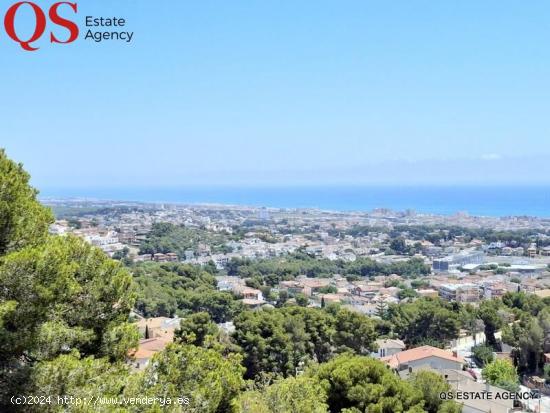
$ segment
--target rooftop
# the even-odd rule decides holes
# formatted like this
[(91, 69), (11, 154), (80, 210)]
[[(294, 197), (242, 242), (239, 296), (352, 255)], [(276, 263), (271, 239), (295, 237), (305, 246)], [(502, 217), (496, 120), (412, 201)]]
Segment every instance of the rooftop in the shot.
[(391, 356), (381, 357), (381, 361), (388, 363), (393, 368), (398, 368), (399, 365), (408, 363), (409, 362), (419, 360), (430, 357), (436, 357), (451, 361), (455, 361), (459, 363), (464, 363), (464, 358), (456, 356), (451, 352), (430, 346), (423, 346), (397, 353)]

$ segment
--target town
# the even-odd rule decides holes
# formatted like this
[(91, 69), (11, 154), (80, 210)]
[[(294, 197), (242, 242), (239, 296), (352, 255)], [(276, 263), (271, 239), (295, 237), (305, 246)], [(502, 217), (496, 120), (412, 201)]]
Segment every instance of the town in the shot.
[[(212, 205), (155, 204), (127, 202), (47, 199), (44, 203), (53, 208), (58, 218), (49, 231), (58, 235), (73, 233), (100, 248), (110, 256), (138, 269), (147, 263), (174, 264), (179, 263), (207, 269), (215, 276), (217, 291), (231, 293), (243, 307), (252, 310), (292, 304), (314, 308), (325, 308), (332, 305), (379, 320), (392, 318), (386, 314), (392, 309), (434, 299), (452, 306), (454, 302), (471, 312), (497, 299), (532, 296), (541, 302), (550, 296), (550, 220), (532, 217), (477, 217), (462, 213), (446, 216), (379, 209), (369, 212), (349, 212)], [(414, 340), (396, 332), (376, 341), (376, 349), (371, 355), (384, 361), (404, 378), (415, 369), (431, 369), (454, 379), (455, 387), (465, 391), (487, 391), (481, 368), (490, 359), (505, 359), (512, 361), (521, 356), (508, 338), (521, 318), (513, 311), (498, 310), (503, 320), (492, 338), (487, 337), (487, 326), (478, 319), (470, 329), (464, 325), (431, 345), (410, 346)], [(165, 348), (188, 313), (177, 305), (157, 304), (143, 301), (134, 314), (143, 338), (135, 354), (136, 368), (144, 368), (152, 356)], [(494, 400), (464, 400), (464, 411), (505, 412), (514, 406), (510, 397), (505, 395)], [(534, 389), (550, 395), (542, 377), (527, 374), (521, 385), (525, 391)], [(220, 317), (217, 326), (228, 334), (234, 334), (235, 326), (231, 317)], [(535, 409), (538, 404), (549, 405), (550, 399), (544, 395), (537, 400), (526, 400), (522, 407)], [(498, 341), (498, 352), (485, 345), (486, 341)], [(543, 354), (549, 365), (548, 370), (550, 380), (550, 354)]]

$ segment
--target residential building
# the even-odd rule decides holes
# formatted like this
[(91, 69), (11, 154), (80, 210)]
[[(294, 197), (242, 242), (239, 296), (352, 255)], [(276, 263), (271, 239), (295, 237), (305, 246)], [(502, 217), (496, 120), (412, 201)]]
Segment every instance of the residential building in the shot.
[(445, 272), (458, 267), (468, 264), (483, 264), (485, 255), (483, 251), (475, 250), (465, 250), (453, 255), (451, 255), (441, 259), (434, 259), (432, 263), (432, 267), (435, 272)]
[(480, 293), (479, 286), (475, 284), (471, 283), (465, 283), (461, 284), (444, 284), (439, 287), (439, 296), (443, 299), (450, 301), (454, 301), (464, 303), (477, 303), (480, 298)]
[(456, 369), (460, 370), (465, 362), (464, 359), (451, 352), (430, 346), (422, 346), (415, 348), (400, 352), (381, 358), (382, 361), (397, 371), (399, 371), (420, 366), (429, 366), (433, 369)]
[(379, 339), (375, 341), (377, 347), (377, 351), (371, 353), (371, 357), (380, 358), (390, 356), (403, 351), (407, 347), (402, 340), (396, 339)]

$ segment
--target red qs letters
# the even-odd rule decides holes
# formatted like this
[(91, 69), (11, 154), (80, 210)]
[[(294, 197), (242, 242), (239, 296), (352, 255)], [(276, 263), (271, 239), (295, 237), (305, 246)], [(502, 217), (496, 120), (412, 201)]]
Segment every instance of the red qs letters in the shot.
[[(8, 10), (5, 16), (4, 23), (6, 32), (10, 38), (20, 44), (23, 49), (27, 51), (35, 51), (39, 47), (33, 47), (31, 44), (41, 38), (45, 31), (46, 27), (46, 17), (44, 12), (39, 6), (32, 2), (24, 1), (13, 4)], [(49, 12), (49, 17), (52, 23), (65, 28), (69, 30), (70, 34), (69, 38), (64, 41), (60, 40), (52, 33), (50, 33), (50, 43), (70, 43), (76, 40), (79, 34), (79, 28), (75, 23), (59, 16), (58, 9), (60, 5), (68, 5), (77, 14), (77, 3), (61, 2), (57, 2), (50, 7)], [(35, 27), (34, 32), (29, 39), (20, 39), (16, 32), (15, 25), (15, 21), (16, 13), (22, 5), (29, 5), (33, 10), (35, 17)]]

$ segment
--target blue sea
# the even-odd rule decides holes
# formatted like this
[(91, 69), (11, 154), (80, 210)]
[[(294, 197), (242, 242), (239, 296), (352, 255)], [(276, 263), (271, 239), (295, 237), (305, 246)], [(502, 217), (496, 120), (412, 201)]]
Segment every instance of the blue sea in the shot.
[(292, 208), (317, 208), (325, 210), (354, 211), (369, 211), (376, 208), (388, 208), (401, 211), (411, 209), (421, 213), (430, 213), (446, 215), (462, 212), (480, 216), (527, 216), (550, 217), (550, 186), (461, 186), (455, 187), (441, 186), (304, 186), (302, 187), (266, 187), (262, 188), (240, 187), (136, 188), (119, 188), (53, 189), (42, 191), (41, 196), (45, 198), (66, 198), (73, 197), (108, 200), (175, 203), (207, 203)]

